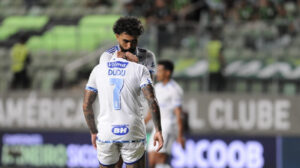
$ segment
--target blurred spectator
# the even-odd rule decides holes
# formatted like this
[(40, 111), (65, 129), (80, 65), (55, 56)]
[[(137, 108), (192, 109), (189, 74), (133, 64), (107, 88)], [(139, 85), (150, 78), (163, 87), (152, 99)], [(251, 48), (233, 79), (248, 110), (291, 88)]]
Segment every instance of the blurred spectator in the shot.
[(258, 7), (259, 18), (263, 20), (267, 20), (274, 19), (276, 16), (277, 15), (275, 6), (273, 2), (269, 0), (260, 0), (258, 1), (258, 5), (259, 9)]
[(124, 9), (124, 14), (122, 15), (129, 16), (135, 16), (137, 17), (142, 16), (144, 15), (144, 11), (146, 10), (148, 3), (142, 0), (123, 0), (119, 2), (123, 3), (122, 4)]
[(146, 13), (146, 19), (147, 23), (149, 26), (153, 24), (156, 25), (157, 25), (157, 34), (158, 40), (157, 47), (158, 55), (160, 54), (161, 48), (163, 48), (165, 44), (167, 44), (169, 39), (172, 37), (170, 30), (167, 28), (170, 28), (168, 24), (175, 20), (175, 16), (171, 7), (172, 4), (166, 0), (155, 0), (153, 5), (152, 6)]
[(146, 13), (147, 21), (148, 23), (165, 24), (170, 22), (174, 20), (174, 14), (171, 8), (167, 3), (166, 0), (155, 0), (154, 2), (154, 6)]
[(239, 2), (237, 7), (238, 9), (239, 14), (239, 18), (242, 20), (249, 20), (254, 18), (255, 10), (254, 6), (250, 2), (243, 0)]
[(220, 92), (218, 91), (223, 91), (225, 87), (225, 81), (222, 72), (224, 65), (224, 59), (222, 53), (223, 47), (216, 30), (215, 29), (212, 33), (212, 37), (210, 41), (208, 43), (206, 47), (207, 52), (208, 56), (209, 66), (209, 90), (211, 91), (215, 91)]
[(24, 0), (25, 2), (26, 9), (29, 10), (34, 4), (34, 0)]
[(27, 11), (30, 11), (31, 8), (35, 6), (44, 7), (46, 7), (49, 2), (50, 1), (44, 0), (24, 0)]
[(106, 6), (111, 6), (111, 4), (112, 6), (111, 1), (107, 0), (86, 0), (86, 6), (92, 8), (98, 7), (103, 5)]
[(186, 6), (193, 3), (191, 2), (194, 0), (173, 0), (172, 3), (172, 7), (175, 11), (179, 11), (180, 10)]
[[(209, 8), (206, 2), (207, 1), (199, 0), (190, 0), (189, 4), (187, 1), (185, 4), (181, 4), (181, 6), (178, 5), (180, 4), (176, 4), (176, 8), (174, 8), (178, 10), (178, 15), (179, 19), (183, 20), (194, 21), (198, 22), (200, 20), (200, 16), (204, 13), (209, 11)], [(179, 1), (181, 0), (176, 0)]]
[(14, 45), (11, 50), (11, 70), (13, 73), (13, 80), (11, 86), (12, 89), (20, 89), (18, 88), (24, 89), (28, 88), (30, 84), (30, 80), (27, 73), (27, 69), (31, 59), (30, 58), (30, 54), (28, 49), (25, 44), (27, 39), (27, 37), (23, 35), (20, 36), (19, 42)]
[(225, 6), (222, 0), (206, 0), (206, 2), (211, 9), (218, 11), (224, 11), (225, 10)]
[(238, 10), (238, 6), (239, 2), (232, 0), (227, 0), (226, 2), (225, 0), (226, 9), (224, 15), (224, 17), (227, 19), (225, 20), (236, 21), (239, 19), (238, 13), (239, 15)]

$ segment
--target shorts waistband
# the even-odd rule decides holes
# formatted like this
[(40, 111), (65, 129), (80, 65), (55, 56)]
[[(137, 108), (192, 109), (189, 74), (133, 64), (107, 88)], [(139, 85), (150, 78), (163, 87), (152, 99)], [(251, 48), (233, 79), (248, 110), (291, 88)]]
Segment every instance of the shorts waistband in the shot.
[(145, 139), (133, 140), (124, 140), (120, 141), (114, 140), (102, 140), (97, 137), (97, 141), (101, 143), (134, 143), (141, 142), (145, 142)]

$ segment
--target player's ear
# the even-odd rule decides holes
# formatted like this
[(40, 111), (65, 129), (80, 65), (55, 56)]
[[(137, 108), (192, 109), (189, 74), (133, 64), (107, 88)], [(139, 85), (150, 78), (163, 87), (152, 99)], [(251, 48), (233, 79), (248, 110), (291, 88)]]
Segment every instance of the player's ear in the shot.
[(119, 37), (119, 34), (115, 34), (115, 36), (118, 40)]
[(169, 77), (167, 78), (171, 78), (171, 71), (167, 70), (166, 73), (166, 75)]

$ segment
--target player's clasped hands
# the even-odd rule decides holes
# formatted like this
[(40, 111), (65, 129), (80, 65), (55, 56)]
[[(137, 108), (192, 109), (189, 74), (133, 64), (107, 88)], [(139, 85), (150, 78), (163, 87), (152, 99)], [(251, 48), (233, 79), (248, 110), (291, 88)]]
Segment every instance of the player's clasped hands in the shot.
[(137, 56), (133, 54), (130, 52), (126, 52), (118, 51), (117, 54), (118, 59), (119, 58), (123, 58), (128, 60), (129, 61), (138, 63), (137, 62), (139, 61)]
[(163, 137), (161, 131), (157, 131), (154, 136), (154, 144), (152, 145), (156, 146), (157, 141), (158, 142), (158, 146), (156, 150), (156, 152), (158, 152), (162, 149), (164, 142)]

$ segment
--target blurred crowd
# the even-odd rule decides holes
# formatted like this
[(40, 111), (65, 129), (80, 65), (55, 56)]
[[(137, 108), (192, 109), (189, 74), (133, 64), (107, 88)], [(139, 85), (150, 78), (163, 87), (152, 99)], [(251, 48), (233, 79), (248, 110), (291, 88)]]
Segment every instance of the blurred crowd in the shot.
[[(58, 9), (62, 7), (66, 8), (75, 9), (79, 7), (86, 9), (106, 8), (111, 12), (116, 12), (125, 15), (129, 15), (141, 17), (145, 17), (148, 23), (158, 23), (162, 24), (177, 21), (193, 21), (197, 22), (205, 20), (209, 22), (221, 22), (242, 21), (265, 20), (271, 20), (279, 18), (292, 19), (299, 13), (300, 4), (300, 0), (120, 0), (116, 1), (102, 0), (82, 0), (78, 1), (74, 0), (67, 0), (63, 1), (57, 0), (50, 1), (46, 0), (24, 0), (23, 2), (28, 11), (33, 8), (39, 8), (44, 9), (53, 4)], [(101, 9), (97, 11), (101, 13)], [(81, 12), (77, 13), (80, 15)]]
[[(119, 0), (115, 1), (105, 0), (16, 0), (17, 1), (6, 0), (0, 0), (0, 21), (8, 16), (21, 15), (26, 15), (30, 16), (35, 15), (47, 16), (51, 18), (45, 27), (46, 29), (41, 29), (39, 33), (44, 33), (49, 28), (59, 25), (68, 25), (75, 26), (82, 17), (91, 15), (98, 15), (113, 14), (125, 16), (136, 16), (143, 19), (146, 23), (147, 32), (140, 42), (141, 46), (146, 46), (152, 49), (158, 58), (170, 58), (176, 62), (182, 58), (196, 58), (205, 57), (209, 62), (208, 70), (209, 74), (209, 81), (218, 81), (213, 83), (225, 83), (223, 72), (226, 66), (227, 60), (239, 59), (243, 57), (247, 58), (248, 56), (260, 58), (268, 56), (273, 57), (272, 53), (278, 53), (278, 57), (298, 56), (300, 51), (299, 47), (300, 43), (300, 0)], [(29, 63), (26, 58), (29, 57), (26, 50), (21, 43), (15, 43), (16, 54), (11, 54), (17, 63), (21, 60), (24, 64), (18, 64), (13, 71), (15, 77), (20, 76), (19, 73), (26, 73), (26, 67)], [(225, 86), (214, 86), (208, 90), (219, 91), (223, 91)], [(6, 45), (14, 36), (3, 42), (3, 46), (7, 47)], [(18, 79), (23, 80), (27, 83), (28, 79)], [(17, 79), (14, 83), (21, 83)], [(147, 29), (153, 25), (153, 29)]]
[(245, 21), (258, 20), (268, 20), (278, 18), (291, 18), (297, 15), (299, 11), (300, 4), (300, 0), (153, 0), (121, 0), (124, 6), (124, 13), (128, 15), (141, 16), (145, 16), (149, 22), (154, 22), (165, 23), (178, 20), (198, 21), (202, 19), (204, 15), (208, 15), (210, 21), (213, 21), (217, 19), (224, 21), (237, 21), (241, 20)]
[[(238, 24), (243, 23), (246, 32), (251, 32), (249, 36), (245, 33), (247, 46), (253, 49), (256, 49), (259, 43), (255, 40), (253, 40), (253, 33), (257, 30), (265, 29), (269, 24), (273, 26), (273, 30), (270, 29), (270, 35), (275, 31), (278, 37), (287, 37), (286, 41), (289, 41), (289, 37), (294, 35), (300, 31), (300, 19), (298, 18), (300, 11), (300, 0), (121, 0), (123, 7), (123, 14), (126, 15), (136, 16), (145, 18), (148, 25), (157, 24), (155, 25), (160, 25), (159, 36), (162, 40), (169, 39), (166, 34), (166, 28), (170, 33), (170, 24), (176, 23), (176, 26), (187, 27), (193, 25), (200, 25), (205, 28), (208, 32), (212, 33), (212, 30), (217, 28), (221, 33), (224, 29), (224, 26), (229, 25), (231, 23)], [(185, 27), (184, 32), (190, 32)], [(179, 29), (175, 28), (177, 33), (178, 34)], [(272, 39), (274, 37), (267, 37)]]

